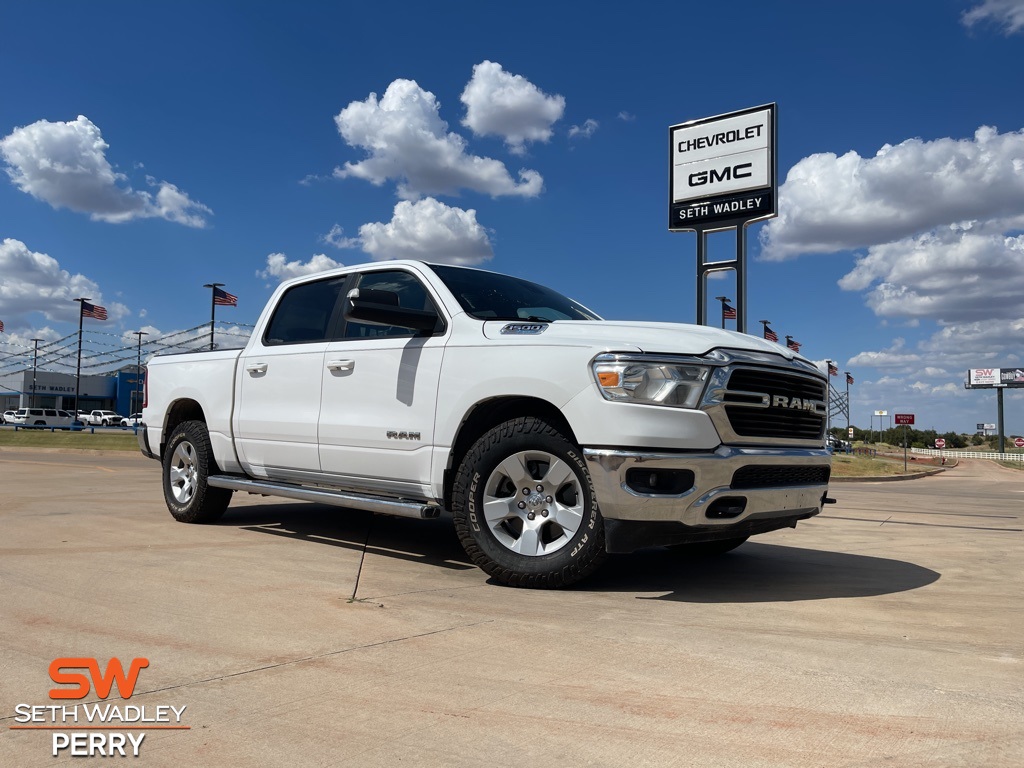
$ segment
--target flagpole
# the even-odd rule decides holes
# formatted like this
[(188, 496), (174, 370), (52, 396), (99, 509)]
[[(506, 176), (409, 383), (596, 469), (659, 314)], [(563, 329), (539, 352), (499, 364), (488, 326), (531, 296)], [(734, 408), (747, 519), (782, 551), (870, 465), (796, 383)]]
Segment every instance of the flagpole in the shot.
[(78, 339), (77, 360), (75, 394), (74, 416), (73, 421), (78, 420), (80, 384), (81, 359), (82, 351), (83, 320), (84, 314), (84, 303), (91, 300), (88, 298), (81, 297), (73, 299), (73, 301), (79, 302), (80, 309), (79, 318)]
[(831, 372), (834, 362), (826, 358), (826, 435), (830, 435), (831, 423), (831, 382)]
[(223, 283), (209, 283), (202, 286), (206, 288), (211, 288), (211, 307), (210, 350), (214, 350), (214, 336), (215, 318), (216, 296), (216, 289), (224, 285)]
[(30, 340), (34, 342), (33, 367), (33, 381), (32, 390), (31, 407), (36, 407), (37, 380), (37, 369), (38, 347), (39, 342), (44, 339), (34, 338)]
[(730, 300), (724, 296), (719, 296), (715, 298), (722, 303), (721, 310), (721, 327), (724, 331), (726, 316), (725, 318), (726, 308), (726, 303)]
[(850, 434), (850, 401), (849, 394), (850, 376), (849, 372), (844, 372), (846, 383), (846, 399), (847, 421), (847, 440), (850, 440), (852, 445), (852, 440)]

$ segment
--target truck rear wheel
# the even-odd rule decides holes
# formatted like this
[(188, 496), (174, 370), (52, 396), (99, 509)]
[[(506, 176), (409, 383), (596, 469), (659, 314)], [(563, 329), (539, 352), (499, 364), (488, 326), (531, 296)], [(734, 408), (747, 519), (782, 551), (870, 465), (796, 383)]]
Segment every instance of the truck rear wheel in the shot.
[(453, 489), (453, 516), (458, 537), (473, 562), (498, 581), (513, 586), (543, 588), (567, 586), (587, 576), (601, 564), (605, 557), (603, 524), (588, 472), (576, 446), (545, 421), (532, 417), (520, 417), (500, 424), (483, 435), (467, 453), (458, 470)]
[(174, 429), (165, 449), (162, 465), (163, 488), (166, 505), (174, 518), (180, 522), (193, 523), (208, 523), (217, 520), (227, 508), (233, 493), (227, 489), (210, 487), (207, 482), (211, 470), (214, 466), (213, 453), (205, 423), (197, 421), (187, 421), (180, 424)]

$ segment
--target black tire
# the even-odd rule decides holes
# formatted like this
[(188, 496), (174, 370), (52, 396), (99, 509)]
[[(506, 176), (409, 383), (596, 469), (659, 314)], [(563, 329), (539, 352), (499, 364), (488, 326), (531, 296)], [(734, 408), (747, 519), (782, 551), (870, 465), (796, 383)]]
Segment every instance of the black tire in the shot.
[(681, 555), (689, 557), (710, 557), (722, 555), (733, 550), (747, 541), (750, 536), (710, 541), (686, 543), (672, 545), (668, 548)]
[[(460, 463), (453, 487), (452, 509), (456, 532), (469, 558), (499, 582), (512, 586), (535, 588), (556, 588), (575, 583), (593, 572), (606, 559), (603, 523), (588, 472), (578, 448), (545, 421), (534, 417), (520, 417), (500, 424), (479, 438)], [(485, 511), (485, 503), (489, 498), (490, 512)]]
[(229, 489), (211, 487), (206, 483), (212, 469), (216, 469), (211, 445), (205, 423), (197, 421), (187, 421), (178, 425), (173, 431), (165, 449), (162, 464), (162, 480), (165, 502), (172, 516), (180, 522), (193, 523), (209, 523), (218, 519), (225, 511), (230, 501), (232, 493)]

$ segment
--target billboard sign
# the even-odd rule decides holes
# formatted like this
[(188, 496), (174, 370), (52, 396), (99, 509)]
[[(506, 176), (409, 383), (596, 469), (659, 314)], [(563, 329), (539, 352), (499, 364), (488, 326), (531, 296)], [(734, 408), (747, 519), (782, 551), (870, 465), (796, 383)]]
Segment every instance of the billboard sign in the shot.
[(900, 425), (913, 425), (915, 422), (915, 418), (914, 414), (902, 414), (898, 413), (894, 415), (895, 424)]
[(1006, 387), (1011, 388), (1024, 387), (1024, 368), (980, 368), (968, 370), (967, 388), (997, 388)]
[(776, 213), (777, 188), (776, 171), (776, 105), (772, 103), (718, 116), (695, 120), (670, 127), (670, 231), (702, 230), (715, 231), (773, 217)]
[(888, 416), (888, 411), (886, 410), (878, 410), (874, 411), (874, 416), (879, 417), (883, 417)]

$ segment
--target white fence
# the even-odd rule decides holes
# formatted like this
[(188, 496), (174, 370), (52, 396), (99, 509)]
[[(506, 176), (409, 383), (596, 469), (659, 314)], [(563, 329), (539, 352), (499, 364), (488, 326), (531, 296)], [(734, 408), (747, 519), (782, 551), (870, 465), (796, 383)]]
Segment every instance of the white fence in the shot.
[(953, 458), (967, 458), (992, 459), (1004, 461), (1013, 461), (1024, 462), (1024, 453), (1005, 453), (974, 451), (911, 448), (910, 451), (916, 454), (936, 456), (943, 456)]

